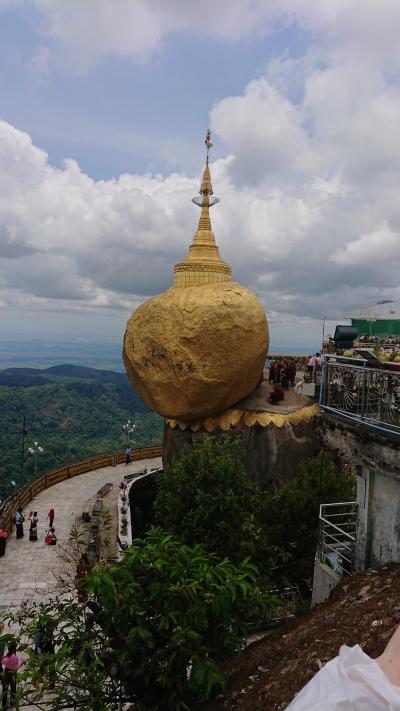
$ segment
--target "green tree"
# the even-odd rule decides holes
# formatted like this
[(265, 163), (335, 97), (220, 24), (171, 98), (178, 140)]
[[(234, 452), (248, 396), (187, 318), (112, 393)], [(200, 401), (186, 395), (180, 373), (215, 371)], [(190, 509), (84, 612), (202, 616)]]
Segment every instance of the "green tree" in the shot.
[(341, 472), (336, 469), (329, 455), (325, 454), (320, 457), (310, 460), (298, 468), (293, 478), (285, 484), (275, 493), (265, 497), (261, 509), (261, 519), (267, 545), (278, 548), (291, 559), (286, 569), (293, 581), (298, 581), (303, 578), (309, 578), (312, 574), (313, 562), (318, 541), (320, 503), (329, 503), (353, 500), (355, 493), (354, 475), (351, 471)]
[(28, 481), (34, 477), (34, 462), (27, 450), (37, 439), (45, 451), (37, 460), (38, 474), (81, 458), (123, 448), (126, 442), (122, 426), (130, 417), (136, 425), (133, 444), (139, 446), (154, 444), (162, 440), (163, 419), (149, 411), (131, 387), (125, 374), (68, 366), (59, 366), (47, 370), (24, 374), (25, 369), (14, 369), (0, 372), (0, 415), (2, 426), (0, 432), (0, 499), (4, 499), (15, 491), (11, 481), (21, 484), (21, 439), (22, 417), (26, 418), (27, 435), (25, 441), (24, 480)]
[(172, 464), (159, 479), (159, 489), (155, 503), (156, 520), (164, 528), (175, 534), (188, 544), (200, 543), (209, 551), (217, 554), (222, 558), (227, 557), (236, 563), (249, 556), (256, 559), (262, 534), (256, 518), (259, 505), (259, 492), (257, 486), (248, 479), (244, 466), (244, 449), (240, 436), (225, 435), (221, 437), (206, 436), (199, 442), (185, 447), (179, 459)]
[(67, 708), (95, 711), (121, 709), (124, 702), (133, 702), (137, 711), (177, 711), (194, 708), (224, 686), (224, 679), (218, 665), (223, 656), (242, 650), (247, 631), (246, 622), (250, 614), (259, 617), (266, 614), (275, 602), (262, 594), (256, 584), (258, 572), (248, 561), (237, 566), (212, 554), (208, 554), (199, 546), (189, 547), (160, 529), (152, 529), (144, 539), (136, 539), (120, 563), (96, 570), (87, 579), (90, 613), (70, 598), (62, 597), (20, 612), (12, 620), (20, 625), (20, 644), (33, 637), (38, 629), (48, 630), (55, 620), (54, 634), (55, 652), (37, 658), (30, 649), (28, 660), (21, 673), (21, 694), (25, 702), (56, 711)]

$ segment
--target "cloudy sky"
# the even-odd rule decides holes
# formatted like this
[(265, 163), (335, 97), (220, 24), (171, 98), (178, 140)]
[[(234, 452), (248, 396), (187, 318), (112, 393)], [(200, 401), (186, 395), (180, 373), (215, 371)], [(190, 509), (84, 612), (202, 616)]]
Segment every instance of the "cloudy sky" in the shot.
[(400, 298), (399, 262), (400, 204), (400, 4), (399, 0), (189, 0), (0, 0), (0, 338), (25, 337), (120, 339), (130, 311), (143, 300), (171, 285), (173, 265), (184, 256), (199, 217), (190, 199), (197, 192), (204, 159), (204, 133), (209, 124), (215, 137), (211, 164), (215, 191), (222, 201), (212, 212), (214, 231), (223, 257), (232, 267), (234, 278), (253, 289), (264, 303), (270, 321), (273, 344), (318, 342), (322, 315), (328, 319), (328, 330), (352, 308), (369, 305), (382, 298)]

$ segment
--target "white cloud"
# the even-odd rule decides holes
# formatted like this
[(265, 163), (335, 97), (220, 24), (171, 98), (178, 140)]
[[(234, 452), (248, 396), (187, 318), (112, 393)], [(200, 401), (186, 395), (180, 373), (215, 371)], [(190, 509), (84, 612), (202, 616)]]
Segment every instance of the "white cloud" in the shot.
[(286, 175), (288, 170), (301, 171), (312, 163), (312, 156), (308, 144), (307, 134), (302, 125), (302, 111), (281, 94), (265, 79), (261, 78), (250, 83), (242, 96), (229, 97), (218, 102), (211, 113), (211, 125), (234, 155), (238, 174), (248, 182), (257, 184), (264, 176), (271, 175), (275, 181), (283, 171)]
[(208, 35), (224, 41), (235, 41), (255, 36), (262, 37), (269, 33), (277, 23), (284, 21), (285, 11), (280, 0), (219, 0), (218, 7), (213, 0), (205, 0), (199, 5), (181, 0), (141, 0), (97, 0), (93, 2), (84, 2), (78, 0), (0, 0), (0, 9), (33, 4), (41, 18), (36, 30), (44, 42), (48, 42), (53, 56), (53, 62), (70, 72), (84, 73), (107, 55), (113, 54), (139, 62), (147, 61), (154, 53), (162, 49), (163, 41), (167, 36), (181, 32), (199, 37)]
[[(216, 6), (215, 0), (203, 0), (200, 5), (182, 0), (97, 0), (93, 2), (76, 0), (0, 0), (0, 10), (33, 5), (40, 19), (36, 28), (44, 46), (47, 42), (54, 65), (61, 66), (68, 72), (84, 73), (107, 56), (113, 54), (139, 62), (147, 61), (157, 52), (161, 51), (167, 37), (181, 33), (197, 37), (208, 36), (228, 43), (266, 37), (279, 28), (295, 25), (305, 30), (315, 38), (315, 44), (337, 45), (338, 41), (348, 49), (350, 45), (363, 55), (365, 60), (389, 58), (391, 62), (400, 60), (400, 46), (397, 40), (400, 17), (400, 5), (397, 0), (364, 0), (360, 6), (360, 0), (321, 0), (314, 2), (307, 0), (220, 0)], [(39, 56), (37, 49), (31, 62), (42, 65), (45, 58), (46, 72), (49, 57), (44, 57), (40, 47)]]
[[(77, 0), (33, 0), (42, 13), (42, 47), (50, 47), (52, 61), (84, 72), (110, 52), (143, 62), (160, 49), (169, 32), (205, 34), (229, 41), (268, 34), (279, 23), (295, 22), (314, 37), (301, 56), (278, 55), (240, 94), (221, 98), (211, 110), (211, 124), (229, 155), (212, 166), (215, 191), (223, 200), (213, 212), (214, 230), (224, 258), (231, 264), (235, 278), (258, 291), (274, 318), (289, 319), (324, 314), (333, 318), (382, 297), (400, 298), (397, 247), (400, 230), (400, 138), (399, 45), (397, 38), (400, 4), (395, 0), (357, 2), (353, 0), (277, 0), (271, 3), (230, 0), (203, 3), (201, 9), (191, 3), (155, 1), (82, 3)], [(77, 162), (68, 159), (60, 170), (51, 166), (45, 153), (33, 145), (29, 137), (8, 124), (0, 122), (0, 281), (3, 301), (12, 306), (38, 308), (39, 303), (67, 309), (126, 309), (171, 284), (173, 264), (185, 254), (197, 217), (189, 200), (198, 190), (198, 180), (176, 173), (169, 175), (123, 175), (114, 180), (95, 181), (83, 173)], [(177, 148), (168, 138), (159, 150), (166, 155)], [(177, 149), (187, 151), (184, 142)]]
[(359, 264), (364, 265), (375, 264), (378, 262), (388, 263), (394, 260), (398, 263), (400, 260), (400, 234), (392, 231), (385, 221), (383, 224), (373, 231), (363, 234), (356, 240), (346, 243), (344, 247), (332, 255), (332, 259), (339, 264), (346, 265), (352, 265)]

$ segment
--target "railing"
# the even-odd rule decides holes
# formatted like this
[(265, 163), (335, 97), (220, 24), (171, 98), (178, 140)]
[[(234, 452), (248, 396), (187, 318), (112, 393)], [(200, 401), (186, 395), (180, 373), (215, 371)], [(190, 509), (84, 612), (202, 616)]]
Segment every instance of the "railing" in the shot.
[(320, 395), (320, 406), (324, 409), (346, 418), (395, 435), (400, 435), (400, 372), (365, 367), (362, 360), (359, 365), (345, 364), (338, 362), (333, 358), (325, 357)]
[(357, 516), (357, 502), (339, 502), (341, 503), (320, 504), (319, 527), (319, 540), (317, 556), (320, 562), (325, 564), (332, 568), (335, 572), (342, 576), (351, 573), (354, 569), (354, 560), (356, 536)]
[[(125, 452), (121, 451), (101, 454), (95, 457), (84, 459), (60, 468), (54, 469), (38, 477), (19, 489), (15, 494), (7, 499), (0, 508), (0, 528), (4, 529), (10, 533), (12, 529), (12, 523), (15, 513), (19, 507), (24, 508), (38, 493), (51, 486), (64, 480), (69, 479), (84, 473), (101, 468), (120, 464), (125, 461)], [(132, 449), (131, 460), (137, 460), (158, 457), (162, 455), (162, 445), (156, 445), (156, 446)]]

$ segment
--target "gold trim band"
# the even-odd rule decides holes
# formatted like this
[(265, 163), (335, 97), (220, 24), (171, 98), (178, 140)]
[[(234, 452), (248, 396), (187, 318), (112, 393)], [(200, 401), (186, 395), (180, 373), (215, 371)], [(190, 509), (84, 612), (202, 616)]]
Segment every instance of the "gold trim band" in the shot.
[(321, 411), (316, 403), (310, 406), (304, 407), (294, 412), (286, 414), (280, 414), (267, 412), (243, 411), (232, 409), (228, 409), (217, 416), (191, 422), (172, 419), (167, 419), (166, 424), (172, 429), (178, 428), (183, 431), (189, 428), (193, 431), (197, 431), (203, 428), (208, 432), (212, 432), (216, 429), (221, 429), (227, 431), (232, 427), (237, 427), (244, 424), (247, 428), (258, 424), (265, 428), (271, 425), (280, 428), (288, 424), (296, 424), (309, 421)]

